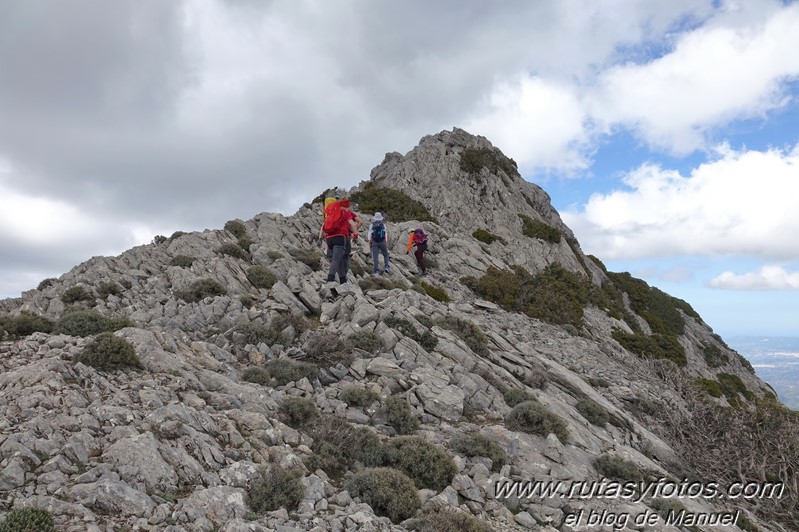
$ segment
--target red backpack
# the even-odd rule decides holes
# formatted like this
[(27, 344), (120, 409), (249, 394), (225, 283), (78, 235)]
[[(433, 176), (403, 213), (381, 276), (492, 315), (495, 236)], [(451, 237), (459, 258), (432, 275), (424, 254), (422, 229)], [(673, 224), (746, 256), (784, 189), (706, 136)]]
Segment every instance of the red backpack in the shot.
[(325, 209), (325, 220), (323, 226), (324, 233), (329, 236), (342, 235), (347, 235), (347, 220), (339, 202), (336, 201), (329, 204)]

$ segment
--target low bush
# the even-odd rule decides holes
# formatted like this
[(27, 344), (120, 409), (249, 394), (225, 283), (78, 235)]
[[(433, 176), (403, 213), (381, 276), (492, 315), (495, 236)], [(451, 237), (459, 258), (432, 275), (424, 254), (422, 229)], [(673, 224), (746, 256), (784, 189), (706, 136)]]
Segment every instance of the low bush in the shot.
[(134, 327), (135, 323), (125, 318), (109, 318), (104, 316), (93, 310), (76, 309), (65, 313), (56, 323), (52, 331), (58, 334), (64, 334), (83, 337), (89, 336), (104, 332), (113, 332), (126, 327)]
[(411, 409), (406, 400), (400, 397), (390, 397), (384, 402), (383, 409), (388, 425), (392, 427), (398, 434), (403, 435), (410, 434), (416, 431), (419, 427), (420, 423)]
[(380, 395), (373, 391), (362, 386), (353, 385), (346, 388), (339, 394), (339, 399), (345, 402), (349, 407), (367, 407), (380, 400)]
[(246, 229), (245, 225), (241, 222), (237, 220), (230, 220), (224, 224), (224, 229), (232, 234), (235, 238), (240, 238), (246, 235)]
[(248, 252), (243, 249), (242, 247), (237, 244), (231, 243), (226, 243), (215, 249), (215, 252), (223, 255), (227, 255), (236, 258), (244, 260), (249, 260), (250, 256)]
[(5, 532), (55, 532), (56, 530), (53, 518), (49, 511), (32, 507), (13, 509), (6, 514), (4, 519), (0, 524), (0, 531)]
[(254, 299), (250, 296), (246, 294), (244, 294), (239, 296), (239, 300), (244, 308), (247, 309), (247, 308), (251, 308), (255, 303)]
[(711, 368), (717, 368), (726, 365), (729, 361), (728, 356), (717, 346), (713, 344), (703, 345), (703, 354), (706, 364)]
[(606, 379), (602, 377), (586, 377), (586, 382), (595, 388), (606, 388), (610, 387), (611, 383)]
[(54, 325), (52, 321), (41, 316), (36, 315), (26, 311), (24, 311), (19, 314), (0, 317), (0, 330), (5, 330), (10, 335), (11, 339), (15, 339), (39, 332), (49, 333), (53, 331)]
[(82, 286), (77, 285), (69, 288), (62, 294), (61, 298), (63, 302), (69, 304), (93, 299), (93, 298), (86, 289)]
[(399, 523), (413, 516), (421, 506), (417, 491), (412, 480), (401, 472), (390, 468), (366, 468), (347, 481), (345, 487), (354, 497), (358, 497), (372, 508), (377, 515), (387, 517), (394, 523)]
[(242, 373), (242, 380), (253, 383), (265, 386), (269, 386), (272, 380), (271, 376), (265, 368), (257, 366), (246, 368), (246, 370)]
[(512, 430), (514, 430), (546, 437), (552, 432), (562, 443), (566, 443), (569, 435), (566, 423), (558, 416), (548, 411), (545, 406), (534, 400), (532, 401), (527, 401), (517, 404), (506, 417), (506, 425)]
[(99, 283), (97, 289), (98, 297), (105, 299), (111, 295), (118, 296), (122, 294), (122, 289), (116, 282), (112, 281), (103, 281)]
[(425, 206), (420, 202), (410, 197), (405, 193), (395, 189), (378, 187), (373, 182), (369, 182), (364, 187), (362, 191), (353, 193), (350, 198), (353, 202), (358, 204), (361, 212), (381, 212), (394, 222), (400, 222), (412, 220), (421, 221), (436, 221)]
[(256, 265), (249, 267), (246, 273), (248, 280), (257, 288), (270, 289), (277, 280), (276, 274), (269, 269), (261, 265)]
[(748, 400), (752, 400), (755, 399), (755, 395), (750, 391), (748, 389), (739, 376), (727, 373), (718, 373), (717, 377), (722, 393), (729, 399), (738, 400), (738, 393)]
[(492, 528), (467, 512), (449, 507), (442, 507), (434, 510), (425, 510), (420, 518), (414, 519), (408, 523), (408, 529), (417, 532), (492, 532)]
[(41, 291), (51, 286), (57, 282), (58, 280), (55, 278), (44, 278), (38, 285), (36, 290)]
[(251, 247), (255, 242), (249, 235), (245, 235), (237, 239), (237, 245), (246, 252), (249, 253)]
[(289, 250), (290, 255), (296, 260), (306, 265), (313, 271), (319, 271), (322, 269), (321, 260), (321, 256), (317, 250), (313, 250), (297, 248), (294, 248)]
[(523, 390), (518, 388), (508, 388), (503, 392), (503, 397), (507, 405), (513, 407), (521, 403), (528, 401), (534, 400), (534, 397), (529, 394)]
[(585, 398), (578, 401), (576, 405), (577, 411), (590, 423), (600, 427), (605, 427), (610, 419), (609, 413), (600, 405), (591, 399)]
[(178, 230), (178, 231), (173, 232), (173, 233), (168, 239), (169, 243), (187, 234), (186, 232)]
[(461, 170), (473, 176), (477, 176), (484, 166), (494, 175), (498, 175), (499, 171), (503, 172), (509, 177), (518, 177), (519, 173), (515, 161), (507, 157), (497, 148), (484, 147), (480, 148), (466, 148), (461, 151), (459, 164)]
[(378, 335), (370, 331), (360, 330), (347, 338), (353, 347), (372, 353), (375, 353), (383, 348), (383, 341)]
[(226, 290), (221, 284), (214, 280), (209, 278), (195, 280), (186, 290), (179, 291), (174, 294), (178, 297), (189, 303), (198, 302), (208, 297), (214, 297), (221, 296), (226, 294)]
[(279, 405), (279, 414), (282, 421), (287, 425), (293, 428), (297, 429), (301, 428), (318, 419), (319, 415), (314, 401), (310, 399), (289, 396), (284, 398)]
[(687, 365), (687, 357), (684, 348), (679, 342), (676, 336), (669, 334), (658, 334), (648, 335), (641, 333), (627, 333), (619, 329), (614, 329), (611, 334), (613, 338), (621, 344), (627, 350), (643, 358), (665, 359), (673, 362), (680, 367)]
[(419, 285), (426, 294), (435, 300), (441, 302), (446, 303), (450, 303), (450, 298), (445, 290), (442, 288), (420, 280)]
[(561, 241), (562, 235), (561, 231), (549, 225), (542, 221), (536, 220), (523, 214), (518, 215), (522, 222), (522, 234), (529, 237), (538, 239), (555, 244), (559, 243)]
[(247, 503), (254, 512), (262, 514), (284, 508), (290, 512), (296, 510), (304, 494), (304, 489), (297, 474), (291, 473), (278, 465), (274, 465), (269, 468), (260, 470), (258, 476), (251, 482), (247, 492)]
[(142, 364), (136, 354), (133, 346), (127, 340), (116, 336), (109, 332), (100, 334), (85, 346), (83, 350), (75, 357), (75, 361), (88, 365), (100, 370), (107, 371), (130, 367), (135, 368), (141, 368)]
[(330, 476), (337, 479), (342, 477), (345, 471), (350, 470), (358, 463), (368, 467), (375, 467), (383, 465), (384, 459), (384, 452), (383, 445), (376, 433), (365, 427), (354, 427), (339, 417), (326, 417), (304, 429), (314, 439), (313, 448), (314, 454), (309, 460), (308, 466), (311, 470), (322, 469)]
[(478, 240), (489, 245), (495, 241), (498, 241), (506, 245), (506, 241), (502, 238), (484, 229), (481, 228), (476, 230), (471, 235)]
[(699, 378), (696, 382), (697, 386), (704, 392), (709, 395), (713, 397), (720, 398), (723, 394), (720, 386), (718, 382), (714, 380), (710, 379)]
[(458, 469), (453, 460), (439, 447), (418, 436), (399, 436), (390, 440), (384, 445), (385, 457), (385, 464), (401, 471), (411, 478), (419, 489), (430, 489), (440, 491), (450, 484), (454, 476), (458, 473)]
[(384, 276), (368, 276), (358, 281), (359, 286), (363, 291), (374, 290), (388, 290), (397, 289), (406, 290), (408, 287), (402, 280), (393, 280), (389, 279)]
[(183, 268), (190, 268), (192, 265), (195, 259), (192, 257), (184, 255), (177, 255), (171, 259), (170, 264), (171, 266), (175, 266)]
[(419, 333), (412, 323), (406, 319), (398, 318), (392, 316), (385, 319), (384, 322), (387, 326), (416, 341), (422, 347), (428, 351), (436, 347), (439, 339), (429, 331), (426, 331)]
[(469, 433), (456, 436), (451, 442), (451, 446), (454, 451), (468, 457), (476, 457), (474, 456), (489, 458), (492, 462), (492, 470), (497, 471), (501, 469), (507, 462), (507, 456), (504, 450), (496, 443), (485, 435), (478, 433)]
[(251, 322), (246, 324), (238, 325), (234, 329), (234, 331), (243, 335), (244, 337), (243, 343), (246, 344), (258, 345), (264, 343), (269, 346), (277, 344), (283, 344), (287, 343), (285, 338), (281, 335), (281, 331), (270, 325), (265, 325)]
[(602, 476), (611, 480), (616, 480), (621, 482), (630, 481), (640, 481), (643, 476), (638, 466), (634, 463), (619, 456), (615, 455), (603, 454), (594, 460), (594, 467)]
[(267, 362), (264, 367), (275, 380), (277, 386), (283, 386), (291, 382), (298, 381), (305, 377), (312, 382), (319, 377), (319, 368), (313, 364), (286, 359), (276, 359)]
[(352, 363), (354, 357), (352, 353), (352, 344), (346, 339), (342, 339), (338, 334), (328, 331), (315, 331), (310, 337), (304, 346), (306, 356), (306, 360), (323, 367), (332, 367), (339, 363), (347, 366)]
[(436, 320), (435, 324), (444, 329), (450, 330), (454, 333), (475, 353), (481, 356), (486, 356), (489, 354), (488, 345), (488, 338), (481, 328), (473, 322), (450, 315)]

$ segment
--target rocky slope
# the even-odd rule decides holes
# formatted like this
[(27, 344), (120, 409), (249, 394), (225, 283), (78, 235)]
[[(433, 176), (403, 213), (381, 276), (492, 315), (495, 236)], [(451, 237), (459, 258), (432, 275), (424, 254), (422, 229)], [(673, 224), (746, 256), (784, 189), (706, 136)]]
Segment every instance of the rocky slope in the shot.
[[(684, 395), (661, 377), (665, 368), (709, 387), (708, 401), (745, 408), (771, 391), (687, 306), (628, 278), (606, 272), (600, 262), (585, 256), (541, 189), (521, 179), (512, 162), (484, 139), (457, 129), (427, 136), (408, 154), (389, 153), (367, 181), (351, 191), (367, 220), (388, 190), (400, 191), (426, 208), (434, 220), (405, 220), (403, 202), (386, 207), (393, 274), (374, 280), (366, 250), (357, 245), (352, 259), (353, 281), (333, 295), (323, 287), (327, 261), (313, 240), (320, 224), (320, 203), (307, 204), (291, 217), (265, 213), (219, 230), (173, 235), (114, 257), (96, 257), (17, 299), (0, 301), (5, 338), (0, 347), (0, 514), (38, 507), (51, 513), (59, 530), (374, 530), (437, 529), (429, 513), (414, 522), (393, 515), (365, 493), (353, 493), (353, 477), (365, 465), (405, 469), (426, 508), (451, 508), (497, 530), (582, 530), (592, 509), (630, 516), (626, 528), (635, 530), (634, 517), (664, 506), (617, 497), (496, 497), (496, 484), (504, 480), (591, 481), (607, 475), (596, 460), (614, 460), (650, 478), (679, 477), (680, 453), (655, 430), (656, 410), (689, 411)], [(444, 481), (425, 479), (395, 455), (365, 458), (322, 429), (337, 419), (348, 422), (335, 430), (366, 429), (388, 449), (410, 432), (446, 454), (443, 458), (420, 452), (418, 460), (430, 470), (442, 467)], [(297, 507), (259, 511), (253, 489), (266, 467), (294, 472), (301, 487)], [(132, 344), (140, 366), (105, 371), (82, 362), (84, 350), (104, 328)], [(408, 231), (422, 224), (430, 236), (431, 273), (418, 282), (412, 257), (404, 254)], [(690, 512), (720, 512), (740, 508), (702, 498), (683, 498), (678, 502)], [(665, 351), (650, 352), (679, 362), (655, 362), (637, 347), (643, 338), (662, 338)], [(713, 530), (739, 530), (744, 521), (765, 531), (780, 528), (746, 513), (737, 525)], [(463, 437), (486, 436), (491, 451), (471, 452)], [(282, 373), (309, 368), (298, 362), (313, 362), (320, 368), (292, 379)], [(22, 328), (34, 315), (50, 320), (34, 332)], [(265, 368), (271, 375), (259, 379), (254, 368)], [(679, 530), (661, 522), (650, 529)], [(411, 407), (405, 419), (397, 404)]]

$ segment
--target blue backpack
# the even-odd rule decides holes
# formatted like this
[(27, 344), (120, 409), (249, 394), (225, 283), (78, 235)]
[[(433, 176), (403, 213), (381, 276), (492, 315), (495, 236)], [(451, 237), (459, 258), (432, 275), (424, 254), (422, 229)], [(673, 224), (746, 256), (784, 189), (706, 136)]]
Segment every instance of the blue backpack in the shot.
[(382, 242), (386, 239), (386, 234), (385, 227), (383, 222), (374, 222), (372, 230), (372, 240), (375, 242)]

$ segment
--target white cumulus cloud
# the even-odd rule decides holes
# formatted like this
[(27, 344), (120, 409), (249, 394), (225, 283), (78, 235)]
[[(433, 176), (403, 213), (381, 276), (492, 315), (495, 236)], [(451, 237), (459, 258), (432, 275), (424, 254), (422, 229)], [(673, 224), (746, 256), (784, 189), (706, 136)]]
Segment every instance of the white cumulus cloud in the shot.
[(729, 271), (724, 272), (709, 282), (710, 286), (716, 288), (739, 290), (774, 290), (799, 289), (799, 272), (790, 272), (781, 266), (775, 265), (766, 265), (756, 272), (752, 272), (739, 275)]
[(791, 151), (773, 149), (766, 151), (735, 151), (722, 146), (719, 159), (700, 165), (685, 177), (677, 171), (650, 164), (643, 165), (628, 174), (624, 179), (627, 189), (604, 194), (594, 194), (584, 206), (563, 212), (563, 218), (579, 238), (584, 249), (608, 259), (633, 259), (682, 255), (700, 256), (733, 255), (780, 259), (790, 259), (799, 256), (799, 239), (791, 237), (799, 233), (799, 211), (796, 207), (799, 196), (799, 146)]

